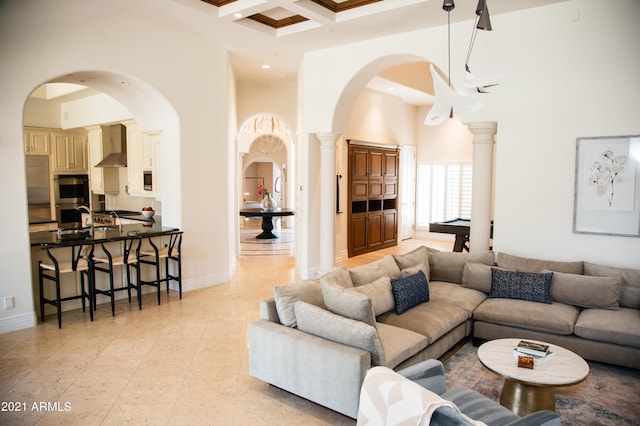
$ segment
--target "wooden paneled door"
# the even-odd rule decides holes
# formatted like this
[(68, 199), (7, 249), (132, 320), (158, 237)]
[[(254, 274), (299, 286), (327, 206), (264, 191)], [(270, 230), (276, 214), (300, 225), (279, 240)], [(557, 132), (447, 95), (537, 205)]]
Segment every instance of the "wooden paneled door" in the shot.
[(349, 257), (387, 247), (397, 245), (397, 209), (399, 158), (399, 151), (395, 148), (388, 148), (383, 146), (348, 140), (349, 146), (348, 153), (349, 157), (348, 232), (348, 247)]

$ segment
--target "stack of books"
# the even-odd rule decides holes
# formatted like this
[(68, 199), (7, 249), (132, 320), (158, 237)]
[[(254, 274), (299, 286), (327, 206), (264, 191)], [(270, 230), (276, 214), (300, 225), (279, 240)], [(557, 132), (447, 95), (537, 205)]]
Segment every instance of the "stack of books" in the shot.
[(523, 340), (513, 349), (514, 356), (518, 358), (518, 365), (524, 368), (533, 368), (534, 365), (540, 365), (552, 358), (553, 354), (549, 349), (548, 345)]

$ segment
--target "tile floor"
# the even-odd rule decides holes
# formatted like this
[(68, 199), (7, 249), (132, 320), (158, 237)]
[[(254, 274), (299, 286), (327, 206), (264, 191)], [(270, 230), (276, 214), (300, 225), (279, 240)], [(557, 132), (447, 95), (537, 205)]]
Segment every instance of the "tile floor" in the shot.
[[(0, 335), (0, 398), (2, 409), (21, 408), (20, 412), (0, 411), (0, 425), (43, 425), (66, 424), (97, 425), (143, 424), (160, 425), (354, 425), (355, 421), (250, 377), (248, 371), (247, 324), (259, 317), (259, 300), (270, 296), (275, 285), (294, 281), (300, 277), (293, 258), (285, 256), (240, 256), (231, 282), (185, 293), (181, 301), (176, 292), (165, 293), (160, 307), (155, 303), (155, 292), (143, 295), (143, 309), (139, 312), (135, 299), (131, 305), (124, 299), (116, 303), (116, 316), (112, 317), (107, 305), (99, 305), (94, 323), (80, 310), (63, 312), (63, 328), (58, 330), (54, 315), (36, 327)], [(393, 248), (349, 259), (343, 263), (349, 267), (367, 263), (389, 253), (402, 253), (427, 242), (423, 240), (407, 240)], [(451, 250), (445, 244), (435, 248)]]

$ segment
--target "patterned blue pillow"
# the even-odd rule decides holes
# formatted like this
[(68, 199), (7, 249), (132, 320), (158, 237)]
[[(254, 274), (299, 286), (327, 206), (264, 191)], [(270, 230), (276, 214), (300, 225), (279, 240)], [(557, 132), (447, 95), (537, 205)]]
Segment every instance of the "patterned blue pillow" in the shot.
[(396, 307), (396, 313), (399, 315), (411, 308), (419, 304), (429, 300), (429, 290), (426, 276), (422, 270), (419, 270), (416, 274), (401, 278), (391, 280), (391, 285)]
[(509, 271), (491, 268), (492, 275), (491, 290), (489, 296), (491, 298), (503, 298), (516, 299), (551, 304), (552, 302), (550, 289), (553, 273), (538, 273)]

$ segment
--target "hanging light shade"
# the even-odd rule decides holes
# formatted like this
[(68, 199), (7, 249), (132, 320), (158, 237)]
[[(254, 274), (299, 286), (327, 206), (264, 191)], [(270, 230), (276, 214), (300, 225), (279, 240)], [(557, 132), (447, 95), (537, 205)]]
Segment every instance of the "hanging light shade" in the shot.
[(491, 25), (489, 12), (486, 4), (486, 0), (479, 0), (478, 5), (476, 9), (476, 15), (478, 15), (478, 22), (476, 28), (482, 30), (491, 31), (492, 29)]
[(442, 8), (446, 11), (449, 12), (455, 8), (455, 4), (453, 0), (444, 0)]
[(289, 130), (287, 126), (280, 121), (277, 117), (271, 116), (256, 116), (248, 123), (244, 127), (245, 138), (253, 145), (258, 152), (268, 155), (272, 154), (280, 150), (284, 145), (284, 140), (288, 140), (289, 136)]

